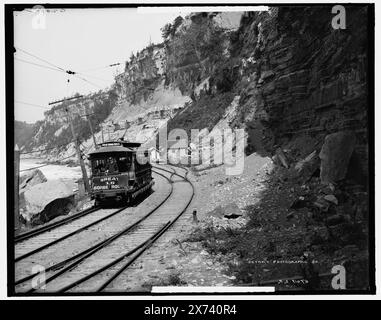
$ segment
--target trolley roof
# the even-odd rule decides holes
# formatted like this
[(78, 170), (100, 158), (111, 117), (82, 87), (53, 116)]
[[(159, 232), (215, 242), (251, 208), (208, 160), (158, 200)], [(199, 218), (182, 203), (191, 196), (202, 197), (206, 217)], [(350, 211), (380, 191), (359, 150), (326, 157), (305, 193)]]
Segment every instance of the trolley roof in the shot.
[(135, 150), (121, 146), (101, 146), (100, 148), (89, 153), (90, 156), (93, 156), (108, 153), (114, 153), (121, 152), (125, 153), (127, 152), (129, 153), (136, 152)]
[(141, 146), (141, 143), (137, 142), (131, 142), (123, 140), (118, 140), (114, 141), (107, 141), (97, 145), (101, 147), (116, 146), (122, 146), (128, 148), (137, 148)]

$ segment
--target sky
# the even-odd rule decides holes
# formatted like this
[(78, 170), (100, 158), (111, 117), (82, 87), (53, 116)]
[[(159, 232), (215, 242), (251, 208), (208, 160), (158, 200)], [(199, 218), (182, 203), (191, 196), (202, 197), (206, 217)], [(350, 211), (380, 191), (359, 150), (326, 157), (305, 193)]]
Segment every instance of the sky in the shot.
[[(14, 12), (14, 44), (16, 48), (14, 77), (15, 85), (15, 119), (31, 123), (44, 118), (44, 112), (49, 108), (48, 103), (70, 96), (76, 93), (85, 94), (109, 87), (112, 83), (115, 75), (123, 71), (125, 62), (130, 56), (148, 45), (150, 41), (154, 43), (162, 42), (160, 27), (173, 20), (180, 14), (176, 12), (152, 13), (140, 13), (134, 8), (108, 9), (54, 9), (47, 12), (33, 10)], [(80, 77), (86, 81), (49, 68), (57, 69), (57, 67), (81, 73)], [(122, 65), (115, 67), (105, 67), (116, 62)], [(46, 66), (46, 68), (34, 64)]]

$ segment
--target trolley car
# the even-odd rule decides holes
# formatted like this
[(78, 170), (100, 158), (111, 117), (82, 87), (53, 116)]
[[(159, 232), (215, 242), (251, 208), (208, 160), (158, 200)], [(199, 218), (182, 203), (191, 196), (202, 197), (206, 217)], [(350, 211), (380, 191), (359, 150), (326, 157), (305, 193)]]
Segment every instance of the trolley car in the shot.
[(140, 194), (146, 192), (153, 186), (154, 182), (152, 178), (152, 168), (149, 162), (148, 152), (143, 153), (146, 160), (142, 161), (138, 153), (138, 148), (142, 145), (139, 143), (129, 142), (122, 140), (106, 142), (99, 144), (97, 149), (89, 154), (89, 158), (91, 165), (91, 198), (96, 200), (96, 205), (101, 205), (107, 202), (120, 202), (129, 203)]

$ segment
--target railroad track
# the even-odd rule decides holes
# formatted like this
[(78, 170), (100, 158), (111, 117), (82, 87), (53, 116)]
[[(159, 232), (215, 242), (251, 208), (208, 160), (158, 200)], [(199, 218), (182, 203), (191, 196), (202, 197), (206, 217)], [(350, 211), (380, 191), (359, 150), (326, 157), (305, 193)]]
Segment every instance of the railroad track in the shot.
[[(19, 254), (15, 260), (15, 263), (20, 262), (15, 266), (22, 270), (29, 270), (40, 260), (45, 260), (47, 259), (41, 259), (41, 254), (46, 251), (47, 248), (52, 246), (63, 240), (75, 235), (84, 231), (102, 221), (106, 222), (107, 219), (121, 212), (127, 208), (122, 208), (109, 214), (110, 210), (101, 210), (104, 217), (97, 219), (89, 224), (82, 225), (79, 229), (72, 225), (70, 227), (75, 229), (52, 241), (47, 241), (47, 239), (57, 237), (56, 233), (44, 235), (45, 244), (41, 246), (39, 239), (33, 238), (33, 241), (29, 241), (22, 245), (21, 250), (25, 250), (26, 247), (28, 252), (21, 255)], [(52, 263), (46, 268), (45, 272), (57, 269), (69, 262), (79, 258), (94, 249), (97, 245), (101, 245), (102, 241), (83, 250), (81, 250), (77, 253), (68, 257), (57, 263)], [(22, 277), (15, 281), (15, 285), (25, 282), (33, 278), (37, 274), (33, 273), (29, 275)], [(26, 258), (40, 253), (38, 257), (34, 256), (29, 263), (25, 263)], [(113, 235), (115, 234), (115, 230), (108, 230)], [(31, 250), (27, 248), (32, 246), (37, 247)], [(20, 244), (15, 248), (20, 250)], [(20, 266), (19, 265), (24, 262), (24, 265)], [(111, 237), (107, 236), (105, 240)], [(20, 260), (24, 260), (21, 263)], [(169, 196), (168, 194), (165, 199)], [(16, 254), (18, 253), (16, 249)]]
[[(179, 175), (172, 167), (172, 171), (158, 167), (154, 167), (153, 171), (157, 174), (165, 178), (170, 184), (170, 191), (166, 197), (156, 206), (136, 221), (125, 228), (90, 247), (77, 253), (62, 261), (52, 264), (45, 269), (45, 290), (40, 288), (32, 287), (31, 280), (37, 276), (37, 273), (18, 279), (15, 283), (16, 291), (29, 293), (38, 292), (66, 292), (74, 288), (81, 287), (82, 283), (96, 285), (99, 281), (99, 274), (104, 279), (104, 272), (111, 272), (114, 274), (106, 280), (100, 287), (84, 292), (95, 291), (102, 291), (152, 245), (162, 235), (169, 229), (186, 210), (190, 204), (194, 194), (194, 187), (187, 178), (187, 169), (184, 176)], [(191, 186), (191, 195), (185, 206), (181, 209), (173, 208), (174, 203), (178, 204), (177, 200), (172, 198), (172, 208), (164, 210), (164, 204), (168, 205), (168, 199), (174, 196), (173, 179), (174, 176)], [(169, 178), (156, 170), (171, 174)], [(95, 282), (88, 280), (98, 278)]]
[(56, 228), (69, 223), (87, 215), (95, 211), (96, 211), (100, 209), (97, 207), (92, 207), (75, 214), (68, 217), (52, 223), (45, 225), (42, 227), (37, 228), (30, 231), (21, 233), (15, 236), (14, 240), (16, 244), (17, 243), (24, 241), (41, 234), (52, 230)]
[(65, 226), (59, 230), (54, 230), (57, 232), (52, 232), (52, 230), (48, 230), (47, 233), (40, 234), (34, 237), (33, 241), (23, 242), (16, 246), (16, 256), (14, 260), (16, 262), (20, 261), (60, 242), (91, 227), (104, 221), (125, 210), (128, 207), (124, 207), (117, 210), (100, 210), (100, 209), (93, 211), (91, 216), (87, 217), (85, 221), (77, 221), (70, 224), (65, 224)]
[[(15, 243), (22, 243), (16, 246), (16, 256), (14, 261), (17, 262), (39, 252), (64, 240), (110, 218), (115, 215), (123, 211), (129, 207), (125, 206), (117, 210), (108, 210), (97, 207), (90, 208), (72, 216), (29, 232), (23, 233), (15, 237)], [(33, 237), (34, 241), (25, 242)], [(89, 216), (90, 212), (94, 215)], [(59, 230), (55, 230), (59, 227), (61, 227)], [(77, 220), (82, 217), (84, 219)]]

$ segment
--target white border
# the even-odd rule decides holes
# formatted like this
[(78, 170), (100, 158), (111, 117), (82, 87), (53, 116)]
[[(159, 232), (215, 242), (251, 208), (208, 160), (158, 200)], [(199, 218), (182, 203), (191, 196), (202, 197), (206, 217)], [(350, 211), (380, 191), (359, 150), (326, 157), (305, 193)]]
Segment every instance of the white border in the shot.
[(266, 293), (275, 292), (275, 287), (267, 287), (263, 286), (263, 287), (258, 286), (256, 287), (234, 286), (153, 286), (150, 293)]

